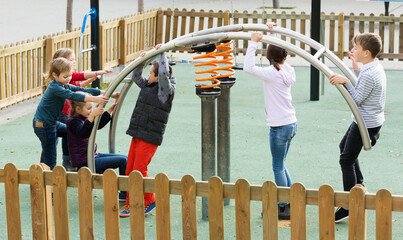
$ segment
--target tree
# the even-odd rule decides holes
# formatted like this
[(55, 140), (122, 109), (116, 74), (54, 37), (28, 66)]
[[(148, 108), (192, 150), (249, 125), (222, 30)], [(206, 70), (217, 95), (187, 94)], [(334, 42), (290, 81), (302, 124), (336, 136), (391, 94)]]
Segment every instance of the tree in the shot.
[(72, 14), (73, 4), (73, 0), (67, 0), (66, 18), (66, 29), (67, 31), (71, 31), (72, 29)]
[(140, 12), (140, 13), (144, 11), (144, 0), (138, 0), (138, 12)]
[(279, 0), (273, 0), (273, 8), (275, 9), (279, 9), (280, 8), (279, 4)]

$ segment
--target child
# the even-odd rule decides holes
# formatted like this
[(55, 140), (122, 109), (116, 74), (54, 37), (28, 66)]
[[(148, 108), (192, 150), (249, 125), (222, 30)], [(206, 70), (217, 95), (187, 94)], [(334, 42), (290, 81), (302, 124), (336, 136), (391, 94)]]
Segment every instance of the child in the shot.
[[(149, 74), (147, 78), (142, 77), (143, 66), (139, 66), (133, 70), (132, 80), (141, 88), (130, 122), (129, 128), (126, 133), (133, 137), (131, 143), (128, 156), (128, 162), (125, 175), (129, 175), (131, 171), (136, 170), (140, 171), (144, 177), (148, 177), (147, 168), (159, 145), (161, 145), (165, 129), (172, 106), (172, 102), (176, 83), (172, 77), (172, 71), (163, 52), (158, 61), (153, 61)], [(155, 198), (153, 193), (144, 193), (145, 215), (148, 215), (151, 211), (155, 209)], [(129, 195), (127, 195), (126, 204), (120, 214), (121, 217), (130, 217), (129, 199)], [(162, 45), (158, 45), (154, 48), (158, 49)]]
[[(33, 121), (33, 127), (35, 133), (41, 142), (42, 150), (44, 157), (44, 163), (48, 165), (51, 169), (56, 165), (57, 151), (57, 137), (66, 136), (66, 125), (58, 121), (58, 118), (64, 105), (66, 99), (89, 102), (96, 102), (103, 105), (108, 102), (108, 98), (101, 95), (103, 91), (96, 89), (87, 89), (80, 87), (73, 86), (68, 84), (71, 78), (72, 71), (70, 62), (63, 58), (58, 58), (51, 61), (48, 78), (53, 78), (45, 92), (37, 108)], [(86, 96), (79, 93), (74, 93), (77, 91), (84, 91), (98, 96)], [(118, 97), (118, 94), (113, 97)]]
[[(353, 39), (354, 46), (349, 54), (355, 73), (359, 77), (355, 87), (348, 85), (344, 85), (347, 89), (356, 103), (368, 130), (372, 147), (376, 144), (380, 131), (382, 125), (385, 120), (384, 113), (386, 94), (386, 76), (383, 68), (376, 57), (382, 48), (382, 41), (379, 35), (372, 33), (364, 33), (356, 35)], [(361, 136), (355, 118), (351, 117), (353, 121), (339, 144), (340, 152), (340, 164), (342, 172), (344, 191), (350, 191), (354, 185), (363, 183), (363, 177), (360, 168), (358, 158), (363, 145)], [(338, 74), (335, 74), (329, 77), (331, 85), (348, 83), (348, 79)], [(348, 218), (348, 209), (338, 208), (335, 214), (335, 221), (336, 223)], [(363, 65), (360, 70), (358, 63), (362, 63)]]
[[(53, 59), (60, 57), (66, 58), (68, 60), (72, 63), (72, 71), (73, 71), (71, 80), (69, 84), (76, 86), (85, 87), (89, 84), (95, 80), (100, 76), (112, 72), (112, 69), (107, 69), (98, 71), (78, 73), (76, 71), (75, 73), (76, 67), (75, 55), (72, 49), (66, 48), (61, 48), (56, 51), (53, 56)], [(74, 171), (75, 169), (71, 165), (66, 137), (62, 137), (63, 162), (63, 167), (65, 167), (67, 171)], [(59, 117), (59, 122), (65, 123), (70, 115), (71, 105), (69, 100), (66, 100), (63, 110)], [(77, 81), (84, 81), (80, 83)]]
[[(85, 102), (71, 101), (72, 107), (71, 116), (67, 122), (67, 131), (68, 147), (72, 164), (72, 166), (78, 169), (84, 166), (87, 166), (88, 139), (91, 134), (94, 125), (93, 122), (96, 116), (102, 115), (100, 121), (98, 129), (102, 129), (111, 119), (111, 113), (115, 110), (116, 103), (112, 104), (107, 111), (97, 106), (92, 110), (93, 103), (89, 102)], [(95, 147), (95, 172), (101, 174), (108, 168), (119, 168), (119, 175), (125, 175), (127, 157), (123, 155), (117, 154), (96, 153), (96, 144)], [(126, 201), (126, 192), (122, 192), (119, 195), (119, 200)]]
[[(270, 44), (267, 49), (266, 57), (270, 62), (270, 66), (264, 68), (255, 66), (255, 53), (258, 43), (262, 38), (262, 33), (258, 32), (252, 32), (251, 39), (245, 56), (244, 65), (244, 71), (263, 80), (264, 95), (265, 101), (265, 111), (267, 119), (267, 125), (270, 126), (270, 146), (272, 158), (272, 168), (274, 173), (275, 181), (278, 186), (290, 187), (292, 184), (290, 176), (285, 164), (286, 157), (293, 137), (295, 136), (297, 129), (297, 121), (294, 108), (291, 102), (291, 86), (296, 80), (294, 69), (289, 64), (285, 63), (287, 55), (287, 51), (279, 47)], [(278, 219), (290, 219), (290, 205), (285, 203), (279, 203), (278, 214)], [(277, 25), (274, 23), (266, 23), (270, 30)]]

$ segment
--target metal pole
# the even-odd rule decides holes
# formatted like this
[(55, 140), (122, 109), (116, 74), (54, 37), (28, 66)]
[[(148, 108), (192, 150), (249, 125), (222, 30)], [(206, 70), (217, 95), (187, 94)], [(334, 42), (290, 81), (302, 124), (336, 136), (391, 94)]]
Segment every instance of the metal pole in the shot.
[[(91, 0), (91, 9), (95, 9), (96, 15), (94, 20), (91, 20), (91, 46), (96, 46), (94, 47), (96, 48), (91, 51), (91, 68), (94, 72), (94, 70), (99, 70), (100, 68), (100, 53), (99, 24), (99, 0)], [(100, 88), (100, 83), (99, 79), (98, 79), (93, 82), (92, 83), (92, 87), (95, 88)]]
[[(235, 78), (225, 78), (223, 79), (219, 79), (221, 82), (220, 86), (221, 90), (221, 94), (217, 100), (217, 175), (225, 182), (230, 182), (230, 88), (235, 84)], [(224, 199), (224, 205), (230, 205), (230, 199)]]
[[(196, 88), (196, 93), (201, 99), (201, 109), (202, 143), (202, 181), (208, 181), (211, 177), (216, 175), (215, 148), (215, 100), (220, 94), (220, 87), (215, 87), (213, 88), (205, 88), (207, 89)], [(202, 220), (208, 220), (209, 217), (208, 212), (208, 198), (203, 196), (202, 201)]]
[[(316, 41), (320, 43), (320, 24), (321, 20), (320, 11), (320, 5), (321, 1), (319, 0), (312, 0), (311, 11), (311, 38)], [(310, 95), (310, 99), (311, 101), (315, 101), (319, 100), (319, 87), (320, 83), (319, 79), (319, 70), (317, 69), (313, 66), (311, 66), (311, 70)], [(311, 48), (311, 55), (315, 55), (316, 51), (315, 49)]]

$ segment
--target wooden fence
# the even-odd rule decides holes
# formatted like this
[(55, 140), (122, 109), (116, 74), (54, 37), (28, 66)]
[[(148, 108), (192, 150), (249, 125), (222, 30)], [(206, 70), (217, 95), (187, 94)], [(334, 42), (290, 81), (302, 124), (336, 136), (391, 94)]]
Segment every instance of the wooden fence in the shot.
[[(207, 11), (201, 10), (197, 12), (193, 9), (189, 11), (185, 9), (170, 9), (164, 10), (160, 9), (103, 22), (100, 27), (101, 61), (101, 68), (114, 67), (127, 63), (138, 57), (139, 53), (158, 43), (164, 43), (183, 35), (195, 31), (232, 24), (276, 22), (282, 27), (291, 29), (305, 35), (310, 35), (310, 15), (306, 13), (271, 12), (271, 13), (255, 11), (251, 12)], [(43, 74), (46, 73), (47, 65), (53, 54), (58, 48), (67, 47), (74, 49), (77, 59), (80, 33), (81, 28), (77, 28), (73, 32), (55, 34), (29, 41), (0, 47), (0, 109), (7, 107), (42, 94)], [(345, 57), (352, 46), (350, 40), (357, 32), (374, 32), (379, 34), (383, 40), (384, 47), (379, 59), (403, 60), (403, 14), (399, 17), (393, 15), (389, 16), (359, 15), (336, 14), (332, 13), (328, 15), (322, 13), (323, 44), (341, 58)], [(237, 40), (234, 45), (235, 54), (245, 54), (247, 46), (247, 41)], [(90, 69), (91, 61), (90, 52), (82, 53), (82, 64), (81, 69), (85, 71)], [(83, 49), (90, 48), (90, 32), (89, 28), (85, 30)], [(282, 39), (298, 45), (309, 52), (308, 46), (282, 36)], [(256, 52), (261, 53), (265, 45)]]
[[(52, 58), (55, 51), (60, 48), (70, 48), (74, 50), (77, 61), (78, 57), (79, 44), (81, 28), (77, 28), (70, 32), (63, 32), (24, 42), (4, 46), (0, 46), (0, 109), (13, 105), (39, 95), (43, 94), (44, 77), (48, 69), (48, 63)], [(163, 11), (152, 10), (147, 12), (109, 21), (102, 22), (100, 26), (101, 64), (101, 69), (109, 67), (115, 67), (133, 60), (143, 51), (157, 43), (155, 41), (157, 14)], [(91, 55), (89, 51), (82, 54), (80, 70), (87, 71), (91, 69)], [(83, 45), (82, 49), (86, 49), (90, 48), (90, 27), (85, 30), (83, 37)]]
[[(32, 238), (37, 239), (69, 239), (69, 216), (67, 188), (78, 188), (78, 202), (80, 239), (94, 239), (94, 214), (93, 189), (103, 189), (104, 197), (105, 239), (120, 239), (120, 229), (119, 206), (117, 194), (119, 190), (129, 191), (131, 211), (130, 222), (131, 239), (145, 239), (145, 222), (143, 196), (143, 192), (154, 192), (156, 196), (156, 229), (157, 239), (171, 239), (170, 195), (182, 195), (182, 231), (183, 239), (197, 239), (197, 214), (196, 197), (207, 197), (209, 204), (209, 239), (224, 239), (224, 213), (223, 198), (235, 199), (235, 211), (236, 239), (251, 240), (251, 201), (262, 201), (263, 226), (262, 233), (263, 239), (278, 239), (277, 202), (291, 202), (291, 239), (307, 240), (307, 222), (306, 205), (319, 206), (319, 239), (335, 239), (334, 207), (348, 207), (350, 212), (349, 225), (349, 239), (361, 240), (366, 238), (366, 209), (376, 210), (376, 239), (388, 240), (392, 238), (392, 212), (403, 212), (403, 196), (392, 196), (388, 190), (383, 189), (374, 194), (366, 193), (362, 187), (354, 187), (350, 192), (336, 192), (328, 185), (323, 185), (317, 190), (309, 190), (299, 183), (294, 184), (289, 188), (277, 187), (273, 181), (267, 181), (262, 186), (250, 185), (246, 179), (238, 179), (235, 184), (222, 182), (220, 178), (214, 176), (207, 182), (196, 182), (192, 176), (186, 175), (180, 180), (171, 180), (162, 172), (154, 178), (143, 178), (139, 172), (132, 172), (129, 177), (119, 176), (112, 170), (107, 170), (103, 175), (93, 174), (86, 168), (80, 169), (78, 173), (67, 173), (62, 166), (56, 166), (53, 171), (43, 170), (42, 165), (32, 165), (29, 170), (18, 170), (14, 164), (8, 163), (0, 172), (0, 182), (4, 183), (5, 191), (8, 239), (22, 239), (21, 212), (19, 193), (19, 184), (29, 184), (31, 196)], [(51, 187), (53, 187), (53, 212), (52, 207)]]

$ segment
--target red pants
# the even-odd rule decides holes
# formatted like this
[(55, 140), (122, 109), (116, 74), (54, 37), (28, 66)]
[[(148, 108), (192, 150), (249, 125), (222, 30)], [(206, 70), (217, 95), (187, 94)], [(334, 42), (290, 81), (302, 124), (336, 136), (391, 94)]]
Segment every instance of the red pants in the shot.
[[(132, 171), (136, 170), (140, 171), (143, 177), (148, 177), (147, 169), (148, 165), (151, 161), (159, 145), (152, 144), (136, 138), (132, 138), (131, 144), (128, 155), (126, 170), (127, 177)], [(153, 193), (144, 193), (144, 202), (145, 206), (155, 202), (155, 197)], [(127, 192), (127, 197), (126, 204), (129, 204), (129, 192)]]

